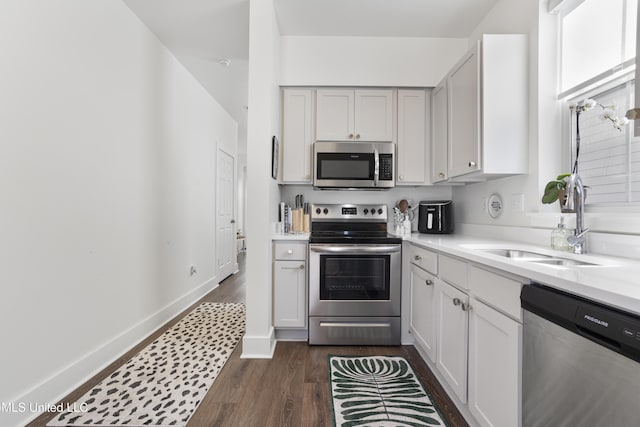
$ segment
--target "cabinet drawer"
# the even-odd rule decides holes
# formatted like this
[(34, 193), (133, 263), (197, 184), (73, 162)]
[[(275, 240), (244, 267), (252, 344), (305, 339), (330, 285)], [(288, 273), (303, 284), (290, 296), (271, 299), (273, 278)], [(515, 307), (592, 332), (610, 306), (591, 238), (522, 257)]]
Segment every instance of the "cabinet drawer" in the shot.
[(274, 243), (274, 260), (306, 260), (307, 248), (306, 243), (278, 242)]
[(474, 296), (517, 320), (522, 321), (522, 312), (520, 302), (520, 296), (522, 284), (517, 281), (488, 271), (472, 265), (469, 270), (469, 280), (470, 290)]
[(459, 288), (469, 290), (467, 276), (467, 263), (463, 261), (445, 256), (440, 255), (439, 260), (439, 264), (440, 278), (445, 281)]
[(415, 246), (412, 246), (412, 250), (410, 254), (410, 262), (423, 269), (437, 276), (438, 270), (438, 257), (437, 253)]

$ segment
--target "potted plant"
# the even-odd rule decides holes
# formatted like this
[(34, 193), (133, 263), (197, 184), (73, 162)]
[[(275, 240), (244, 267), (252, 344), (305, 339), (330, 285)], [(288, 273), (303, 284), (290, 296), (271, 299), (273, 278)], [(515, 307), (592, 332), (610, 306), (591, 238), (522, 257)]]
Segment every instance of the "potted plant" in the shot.
[(570, 176), (570, 173), (565, 173), (557, 176), (555, 180), (550, 181), (546, 184), (544, 192), (542, 199), (542, 203), (546, 204), (550, 204), (555, 202), (556, 200), (560, 199), (562, 205), (562, 201), (566, 198), (566, 188), (567, 182), (566, 178)]
[(571, 173), (565, 173), (558, 175), (556, 179), (548, 182), (545, 187), (542, 199), (542, 203), (549, 204), (559, 200), (563, 207), (566, 197), (567, 178), (573, 174), (578, 174), (578, 163), (580, 151), (580, 114), (590, 110), (599, 105), (603, 111), (601, 119), (610, 121), (613, 127), (621, 132), (628, 121), (625, 117), (621, 119), (614, 115), (615, 105), (604, 105), (592, 99), (588, 98), (579, 103), (569, 105), (570, 110), (576, 114), (576, 124), (575, 147), (576, 151), (575, 159)]

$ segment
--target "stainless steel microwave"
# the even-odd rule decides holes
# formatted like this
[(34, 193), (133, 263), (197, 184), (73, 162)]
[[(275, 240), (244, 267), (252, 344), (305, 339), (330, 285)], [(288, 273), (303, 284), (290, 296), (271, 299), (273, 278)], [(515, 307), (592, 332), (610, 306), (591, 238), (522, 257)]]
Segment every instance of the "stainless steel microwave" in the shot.
[(369, 142), (330, 142), (320, 141), (314, 143), (314, 166), (313, 185), (318, 188), (325, 189), (386, 189), (394, 187), (395, 183), (394, 156), (395, 152), (395, 144), (388, 142), (377, 143)]

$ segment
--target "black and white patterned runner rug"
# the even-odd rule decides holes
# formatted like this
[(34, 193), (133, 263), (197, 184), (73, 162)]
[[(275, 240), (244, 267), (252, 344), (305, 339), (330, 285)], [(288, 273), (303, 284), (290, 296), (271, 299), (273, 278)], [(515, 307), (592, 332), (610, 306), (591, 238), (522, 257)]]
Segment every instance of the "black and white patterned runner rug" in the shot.
[(202, 303), (130, 360), (73, 404), (69, 405), (70, 410), (57, 415), (47, 426), (83, 426), (106, 425), (129, 426), (184, 426), (203, 398), (245, 332), (245, 304), (227, 303)]
[(431, 398), (415, 374), (407, 360), (400, 356), (329, 356), (330, 382), (334, 420), (335, 425), (341, 427), (364, 426), (442, 426), (446, 425)]

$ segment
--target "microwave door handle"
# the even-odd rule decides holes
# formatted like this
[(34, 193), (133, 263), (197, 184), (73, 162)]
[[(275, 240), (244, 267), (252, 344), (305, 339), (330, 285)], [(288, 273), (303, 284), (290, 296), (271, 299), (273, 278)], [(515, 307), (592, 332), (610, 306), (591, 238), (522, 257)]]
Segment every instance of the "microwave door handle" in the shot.
[(378, 187), (379, 177), (379, 153), (377, 148), (375, 148), (374, 151), (374, 187)]

